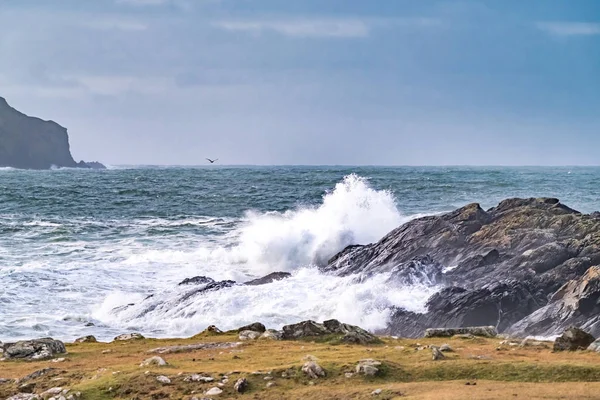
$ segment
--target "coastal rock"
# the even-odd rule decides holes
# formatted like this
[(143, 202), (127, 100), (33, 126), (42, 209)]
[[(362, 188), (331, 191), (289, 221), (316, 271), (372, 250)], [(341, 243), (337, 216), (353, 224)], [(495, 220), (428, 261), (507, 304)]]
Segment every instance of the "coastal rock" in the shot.
[(312, 379), (317, 379), (320, 377), (324, 377), (326, 374), (323, 368), (315, 361), (309, 361), (304, 364), (302, 368), (302, 372)]
[(357, 374), (368, 376), (376, 376), (379, 372), (379, 368), (382, 364), (381, 362), (371, 359), (365, 359), (360, 361), (359, 361), (355, 369)]
[(165, 366), (169, 364), (162, 358), (158, 356), (154, 356), (152, 357), (147, 359), (143, 361), (140, 365), (140, 367), (151, 366)]
[(25, 169), (49, 169), (53, 167), (86, 168), (105, 168), (102, 164), (98, 163), (75, 162), (71, 154), (67, 129), (52, 121), (45, 121), (38, 118), (28, 116), (11, 107), (4, 98), (0, 97), (0, 167), (9, 167)]
[(255, 331), (247, 330), (239, 333), (239, 339), (243, 341), (254, 340), (258, 339), (261, 335), (261, 333)]
[(243, 393), (249, 388), (249, 384), (246, 378), (239, 378), (234, 385), (234, 390), (239, 393)]
[(281, 340), (282, 338), (282, 332), (276, 330), (270, 329), (264, 332), (259, 338), (259, 339), (272, 340)]
[(97, 339), (93, 336), (92, 335), (88, 335), (88, 336), (81, 337), (76, 339), (75, 342), (76, 343), (97, 343)]
[(200, 350), (225, 349), (233, 348), (238, 346), (242, 343), (236, 342), (217, 342), (215, 343), (202, 343), (186, 345), (181, 345), (162, 347), (153, 349), (146, 351), (149, 353), (160, 354), (164, 354), (185, 353)]
[(266, 330), (266, 328), (262, 323), (256, 322), (242, 327), (238, 329), (238, 332), (247, 331), (253, 331), (261, 333), (264, 333)]
[(127, 334), (123, 334), (118, 336), (114, 338), (114, 341), (122, 341), (137, 340), (141, 340), (146, 338), (142, 335), (138, 333), (129, 333)]
[(14, 343), (3, 343), (4, 357), (9, 360), (16, 359), (33, 361), (38, 360), (49, 359), (58, 354), (63, 354), (67, 352), (63, 342), (49, 338), (21, 341)]
[[(593, 215), (585, 215), (562, 204), (555, 198), (506, 199), (497, 206), (485, 211), (477, 204), (471, 204), (449, 213), (415, 219), (392, 231), (377, 243), (350, 246), (319, 267), (325, 272), (344, 276), (355, 274), (365, 279), (374, 274), (389, 273), (394, 279), (412, 284), (443, 286), (441, 291), (428, 300), (426, 312), (416, 313), (401, 309), (394, 311), (389, 327), (380, 333), (401, 336), (416, 337), (424, 330), (433, 326), (445, 328), (491, 325), (501, 332), (523, 335), (553, 335), (572, 324), (576, 324), (596, 335), (600, 334), (600, 319), (594, 297), (598, 295), (593, 270), (586, 278), (582, 278), (590, 268), (600, 264), (600, 219)], [(569, 290), (558, 290), (571, 281)]]
[(483, 327), (475, 327), (453, 328), (435, 328), (427, 329), (424, 336), (428, 338), (439, 337), (450, 337), (461, 334), (469, 334), (475, 336), (488, 337), (492, 338), (497, 336), (497, 332), (494, 326), (485, 326)]
[(435, 361), (439, 360), (444, 359), (446, 358), (444, 354), (442, 353), (440, 349), (434, 346), (431, 348), (432, 352), (432, 359)]
[(202, 276), (198, 276), (191, 278), (187, 278), (178, 284), (179, 286), (186, 285), (193, 285), (191, 284), (198, 285), (204, 285), (216, 282), (214, 280), (214, 279), (208, 277)]
[(593, 343), (588, 346), (587, 350), (591, 351), (598, 352), (600, 353), (600, 339), (596, 339)]
[(264, 276), (264, 277), (249, 281), (244, 283), (244, 285), (257, 286), (266, 284), (285, 279), (289, 278), (292, 274), (285, 272), (275, 272)]
[(213, 387), (204, 394), (211, 396), (215, 395), (219, 395), (224, 392), (223, 391), (223, 390), (218, 387)]
[(326, 321), (322, 324), (316, 322), (311, 320), (305, 321), (299, 323), (284, 326), (282, 330), (282, 339), (287, 340), (294, 340), (302, 338), (332, 335), (342, 335), (340, 341), (345, 343), (364, 344), (370, 344), (381, 342), (377, 337), (359, 327), (342, 323), (334, 319)]
[(156, 380), (161, 383), (166, 385), (171, 384), (171, 380), (166, 376), (161, 375), (156, 377)]
[(584, 350), (588, 348), (595, 340), (594, 336), (578, 328), (574, 327), (570, 327), (559, 337), (555, 340), (553, 350), (556, 351), (569, 351)]
[(184, 379), (185, 382), (198, 382), (207, 383), (214, 382), (215, 379), (211, 377), (197, 374), (194, 374), (189, 376)]

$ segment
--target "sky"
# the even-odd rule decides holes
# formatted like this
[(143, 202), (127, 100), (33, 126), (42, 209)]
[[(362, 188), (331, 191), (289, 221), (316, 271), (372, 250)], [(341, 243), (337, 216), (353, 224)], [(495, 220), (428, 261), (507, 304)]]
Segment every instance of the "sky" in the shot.
[(55, 121), (68, 128), (74, 158), (100, 161), (110, 164), (149, 164), (204, 165), (205, 157), (218, 158), (221, 164), (378, 165), (600, 165), (600, 0), (475, 0), (471, 1), (385, 0), (0, 0), (0, 94), (14, 107), (27, 114)]

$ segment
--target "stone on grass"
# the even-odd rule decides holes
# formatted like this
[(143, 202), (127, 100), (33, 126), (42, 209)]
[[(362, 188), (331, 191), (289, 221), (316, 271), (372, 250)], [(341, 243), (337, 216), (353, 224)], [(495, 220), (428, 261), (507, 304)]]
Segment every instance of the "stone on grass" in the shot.
[(204, 394), (211, 396), (214, 395), (219, 395), (224, 392), (223, 391), (223, 390), (218, 387), (213, 387)]
[(251, 340), (255, 340), (259, 338), (261, 335), (261, 333), (256, 331), (247, 330), (245, 331), (241, 331), (239, 334), (239, 339), (243, 341)]
[(382, 365), (382, 363), (378, 361), (371, 359), (365, 359), (359, 361), (356, 367), (356, 373), (367, 376), (373, 376), (377, 375), (380, 371), (378, 367)]
[(81, 337), (76, 339), (75, 342), (76, 343), (97, 343), (97, 339), (92, 335), (88, 335), (88, 336)]
[(239, 378), (234, 385), (234, 390), (239, 393), (243, 393), (248, 389), (249, 385), (249, 384), (246, 378)]
[(588, 348), (595, 340), (593, 336), (586, 332), (578, 328), (574, 327), (569, 327), (561, 336), (556, 339), (553, 347), (554, 351), (575, 351), (580, 349), (584, 350)]
[(140, 367), (149, 366), (165, 366), (169, 364), (161, 357), (157, 356), (153, 356), (153, 357), (147, 359), (143, 361), (140, 365)]
[(156, 379), (157, 381), (163, 384), (170, 384), (171, 382), (171, 381), (167, 376), (161, 375), (159, 376), (157, 376)]
[(114, 338), (114, 341), (123, 341), (136, 340), (140, 340), (145, 339), (145, 337), (139, 333), (129, 333), (127, 334), (123, 334), (118, 336)]
[(326, 374), (323, 368), (318, 364), (314, 361), (308, 361), (303, 365), (302, 370), (307, 376), (313, 379), (317, 379), (320, 377), (324, 377)]

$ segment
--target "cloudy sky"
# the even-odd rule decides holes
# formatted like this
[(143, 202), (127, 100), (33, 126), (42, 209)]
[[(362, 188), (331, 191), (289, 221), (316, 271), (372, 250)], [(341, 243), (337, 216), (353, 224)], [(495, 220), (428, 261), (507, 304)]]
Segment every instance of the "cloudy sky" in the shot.
[(226, 164), (346, 164), (429, 165), (450, 164), (519, 165), (600, 164), (600, 0), (407, 1), (395, 0), (0, 0), (0, 95), (20, 111), (58, 122), (69, 129), (73, 155), (78, 159), (101, 160), (109, 164), (203, 164), (205, 157), (218, 157)]

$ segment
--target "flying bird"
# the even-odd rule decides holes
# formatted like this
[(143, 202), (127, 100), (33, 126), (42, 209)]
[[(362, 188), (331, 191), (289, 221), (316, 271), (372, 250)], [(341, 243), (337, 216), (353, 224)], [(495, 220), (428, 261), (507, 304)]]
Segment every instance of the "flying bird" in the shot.
[(217, 161), (218, 161), (218, 159), (212, 160), (208, 158), (205, 159), (207, 160), (211, 163), (209, 164), (212, 164)]

